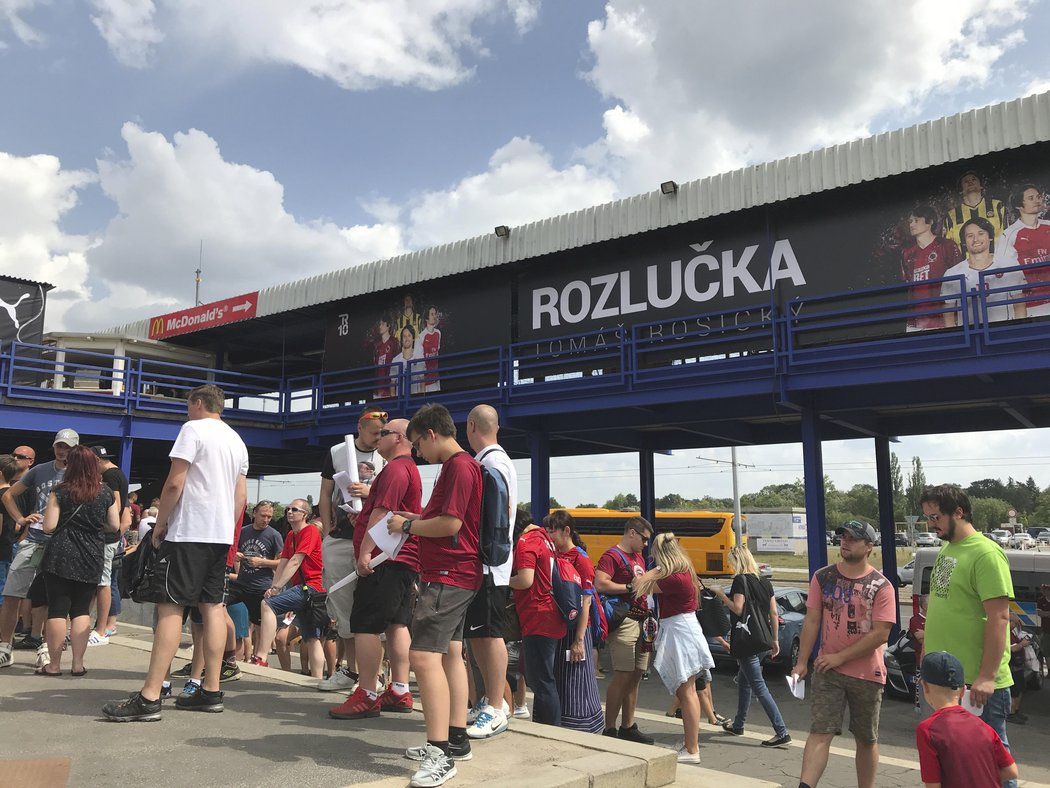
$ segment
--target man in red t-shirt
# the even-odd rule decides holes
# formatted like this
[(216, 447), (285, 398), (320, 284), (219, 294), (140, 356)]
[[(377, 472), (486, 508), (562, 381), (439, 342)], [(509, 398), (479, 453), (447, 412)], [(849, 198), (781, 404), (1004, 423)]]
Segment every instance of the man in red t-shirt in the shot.
[[(411, 642), (408, 626), (411, 622), (414, 591), (419, 569), (418, 537), (410, 536), (395, 556), (372, 568), (372, 561), (380, 553), (368, 531), (390, 512), (415, 512), (421, 508), (421, 480), (406, 433), (409, 422), (402, 418), (388, 423), (379, 433), (378, 451), (385, 461), (383, 469), (375, 479), (355, 523), (353, 538), (358, 576), (349, 626), (354, 635), (360, 684), (344, 703), (329, 710), (330, 716), (337, 719), (357, 719), (379, 716), (381, 711), (409, 713), (414, 706), (409, 690), (409, 653)], [(391, 683), (380, 696), (376, 681), (384, 651), (379, 635), (385, 632), (391, 671)]]
[[(641, 633), (640, 622), (626, 617), (621, 625), (608, 634), (607, 647), (610, 652), (614, 674), (607, 691), (605, 735), (651, 745), (655, 740), (639, 731), (634, 716), (640, 680), (649, 663), (649, 654), (642, 651), (638, 643)], [(602, 594), (618, 597), (623, 605), (630, 605), (633, 598), (633, 580), (645, 573), (645, 561), (642, 551), (654, 532), (651, 526), (643, 517), (631, 517), (626, 520), (624, 534), (619, 543), (605, 552), (596, 566), (594, 586)], [(623, 712), (620, 728), (616, 729), (616, 720)]]
[[(316, 678), (322, 678), (326, 663), (320, 638), (321, 630), (305, 621), (313, 592), (323, 593), (321, 539), (320, 530), (306, 520), (310, 512), (308, 501), (295, 499), (284, 509), (290, 528), (274, 577), (273, 585), (265, 594), (264, 603), (261, 607), (261, 623), (252, 663), (267, 666), (266, 658), (277, 629), (277, 618), (292, 610), (300, 614), (300, 629), (304, 646), (307, 650), (311, 675)], [(285, 589), (290, 580), (293, 584)]]
[(406, 434), (413, 448), (425, 461), (443, 465), (423, 514), (396, 513), (387, 524), (391, 534), (402, 533), (418, 536), (421, 584), (412, 617), (410, 663), (418, 681), (428, 737), (425, 745), (407, 749), (406, 757), (423, 761), (413, 780), (438, 786), (457, 772), (453, 760), (470, 758), (470, 745), (466, 734), (467, 678), (462, 655), (463, 630), (467, 610), (482, 581), (480, 553), (480, 518), (482, 479), (480, 466), (457, 442), (455, 425), (446, 407), (435, 404), (421, 407), (411, 421)]
[[(931, 206), (921, 205), (914, 208), (909, 217), (909, 230), (913, 243), (902, 250), (901, 271), (903, 281), (918, 283), (943, 278), (948, 269), (960, 262), (961, 256), (958, 246), (951, 240), (935, 234), (934, 227), (939, 226), (937, 213)], [(907, 321), (908, 332), (944, 328), (944, 314), (920, 314), (942, 309), (942, 302), (929, 302), (915, 305), (912, 311), (919, 313)], [(908, 291), (913, 300), (936, 298), (940, 295), (940, 284), (917, 284)]]
[(523, 532), (515, 547), (513, 569), (510, 585), (514, 592), (515, 607), (520, 623), (527, 684), (534, 694), (533, 720), (538, 723), (561, 726), (561, 704), (554, 673), (557, 646), (567, 633), (567, 624), (552, 595), (551, 567), (555, 554), (553, 542), (545, 530), (531, 523)]

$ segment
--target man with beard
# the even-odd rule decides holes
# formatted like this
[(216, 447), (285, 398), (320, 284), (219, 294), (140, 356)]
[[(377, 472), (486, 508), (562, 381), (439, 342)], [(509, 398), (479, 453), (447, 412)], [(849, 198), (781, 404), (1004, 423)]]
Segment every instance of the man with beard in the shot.
[(966, 252), (963, 230), (966, 223), (975, 218), (980, 218), (988, 222), (992, 228), (991, 237), (993, 241), (1000, 237), (1006, 224), (1004, 206), (1002, 202), (987, 195), (981, 175), (971, 170), (964, 173), (959, 179), (960, 203), (949, 210), (945, 216), (943, 236), (956, 243), (962, 252)]
[(874, 788), (879, 755), (877, 740), (881, 703), (886, 674), (883, 653), (891, 627), (896, 621), (896, 596), (888, 580), (868, 562), (877, 534), (871, 525), (851, 520), (835, 530), (841, 538), (841, 561), (817, 571), (811, 579), (799, 653), (793, 672), (803, 679), (807, 675), (809, 659), (818, 635), (822, 638), (820, 650), (814, 664), (811, 729), (804, 751), (800, 788), (812, 788), (816, 786), (826, 767), (833, 738), (841, 728), (844, 709), (849, 705), (850, 729), (855, 738), (857, 782), (859, 788)]
[[(924, 653), (947, 651), (957, 657), (963, 666), (972, 705), (983, 709), (981, 717), (996, 733), (1009, 750), (1006, 721), (1011, 709), (1010, 687), (1013, 683), (1010, 670), (1009, 606), (1013, 593), (1009, 562), (1002, 548), (973, 527), (970, 501), (965, 492), (955, 485), (942, 485), (926, 489), (921, 499), (922, 508), (931, 528), (944, 543), (932, 569), (924, 642)], [(1003, 784), (1008, 788), (1016, 788), (1016, 779)]]

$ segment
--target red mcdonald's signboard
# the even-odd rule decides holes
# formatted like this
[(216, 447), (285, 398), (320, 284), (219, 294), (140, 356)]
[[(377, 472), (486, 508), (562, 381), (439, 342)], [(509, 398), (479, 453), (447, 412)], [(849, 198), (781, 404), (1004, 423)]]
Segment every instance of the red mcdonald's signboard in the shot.
[(253, 318), (256, 314), (258, 299), (258, 291), (155, 317), (149, 319), (149, 339), (160, 340), (186, 333)]

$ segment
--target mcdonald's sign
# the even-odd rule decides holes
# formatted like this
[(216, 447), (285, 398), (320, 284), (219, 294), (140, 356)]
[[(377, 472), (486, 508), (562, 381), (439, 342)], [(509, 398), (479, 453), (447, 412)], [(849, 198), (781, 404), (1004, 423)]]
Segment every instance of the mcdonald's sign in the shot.
[(149, 339), (159, 340), (186, 333), (225, 324), (255, 318), (258, 300), (258, 291), (176, 312), (149, 318)]

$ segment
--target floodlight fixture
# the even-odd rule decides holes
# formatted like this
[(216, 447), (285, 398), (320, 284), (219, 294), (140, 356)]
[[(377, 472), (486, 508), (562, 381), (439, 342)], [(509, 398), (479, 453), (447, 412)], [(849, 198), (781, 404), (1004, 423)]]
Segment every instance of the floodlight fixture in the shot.
[(495, 235), (500, 238), (505, 238), (509, 237), (510, 232), (510, 228), (505, 225), (499, 225), (494, 228)]
[(663, 195), (677, 194), (679, 188), (678, 184), (673, 179), (660, 184), (660, 189)]

